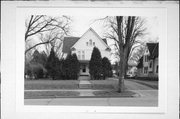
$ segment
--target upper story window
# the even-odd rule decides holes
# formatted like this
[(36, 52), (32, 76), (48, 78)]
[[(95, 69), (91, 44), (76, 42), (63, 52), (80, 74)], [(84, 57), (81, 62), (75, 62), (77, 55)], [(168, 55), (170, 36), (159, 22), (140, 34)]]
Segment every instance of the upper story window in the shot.
[(147, 74), (148, 72), (148, 67), (144, 67), (144, 74)]
[(156, 73), (158, 73), (158, 64), (156, 67)]
[(152, 61), (150, 61), (149, 67), (152, 68)]
[(95, 46), (95, 42), (93, 42), (93, 46)]
[(85, 51), (82, 51), (82, 60), (86, 59), (85, 58)]
[(78, 59), (81, 59), (81, 53), (82, 52), (78, 51)]
[(89, 45), (92, 46), (92, 39), (89, 40)]
[(144, 61), (147, 62), (148, 62), (148, 56), (146, 54), (144, 57)]
[(88, 42), (86, 42), (86, 46), (88, 46)]

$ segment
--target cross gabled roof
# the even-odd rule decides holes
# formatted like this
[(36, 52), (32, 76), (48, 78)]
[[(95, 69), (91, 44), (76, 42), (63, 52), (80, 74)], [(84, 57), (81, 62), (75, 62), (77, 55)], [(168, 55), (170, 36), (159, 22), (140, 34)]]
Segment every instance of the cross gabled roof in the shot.
[(70, 52), (70, 48), (81, 38), (79, 37), (64, 37), (63, 43), (63, 47), (62, 52), (65, 53), (69, 53)]
[[(65, 53), (69, 53), (71, 51), (71, 47), (75, 45), (75, 43), (82, 37), (64, 37), (63, 44), (62, 52)], [(102, 39), (102, 40), (107, 46), (107, 40), (106, 39)], [(93, 31), (95, 34), (99, 36), (91, 27), (89, 30)]]
[(147, 46), (150, 54), (150, 58), (154, 58), (158, 57), (159, 51), (159, 43), (147, 43)]

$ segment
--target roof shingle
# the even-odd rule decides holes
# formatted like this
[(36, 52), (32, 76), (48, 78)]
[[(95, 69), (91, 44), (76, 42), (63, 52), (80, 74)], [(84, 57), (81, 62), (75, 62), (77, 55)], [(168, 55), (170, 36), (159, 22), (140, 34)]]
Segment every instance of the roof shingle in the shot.
[(63, 43), (63, 47), (62, 52), (65, 53), (69, 53), (70, 52), (70, 48), (81, 38), (79, 37), (64, 37)]
[(147, 43), (147, 46), (150, 54), (150, 58), (154, 58), (153, 59), (157, 57), (158, 57), (159, 51), (159, 43)]

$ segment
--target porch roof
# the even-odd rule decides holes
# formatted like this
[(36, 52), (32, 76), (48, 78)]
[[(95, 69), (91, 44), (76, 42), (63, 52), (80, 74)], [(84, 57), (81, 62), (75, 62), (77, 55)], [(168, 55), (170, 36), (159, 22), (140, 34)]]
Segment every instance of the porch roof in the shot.
[(80, 63), (89, 63), (89, 60), (79, 60)]

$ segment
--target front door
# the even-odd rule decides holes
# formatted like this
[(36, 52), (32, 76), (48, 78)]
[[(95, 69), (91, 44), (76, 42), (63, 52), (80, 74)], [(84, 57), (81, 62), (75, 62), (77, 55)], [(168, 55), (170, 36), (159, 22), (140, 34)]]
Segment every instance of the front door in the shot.
[(86, 73), (86, 65), (83, 65), (82, 68), (82, 73)]
[(88, 68), (89, 67), (85, 64), (82, 64), (81, 67), (80, 71), (80, 75), (89, 75)]

